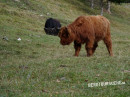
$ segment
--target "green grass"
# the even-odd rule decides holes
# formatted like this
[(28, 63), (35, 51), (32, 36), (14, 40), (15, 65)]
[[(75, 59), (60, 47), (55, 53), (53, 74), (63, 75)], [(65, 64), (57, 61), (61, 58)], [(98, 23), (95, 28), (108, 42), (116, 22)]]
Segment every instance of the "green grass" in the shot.
[[(129, 70), (130, 66), (130, 26), (129, 18), (130, 14), (130, 7), (125, 4), (119, 5), (112, 4), (112, 14), (110, 15), (104, 12), (104, 16), (110, 20), (111, 24), (111, 30), (113, 46), (114, 57), (110, 57), (105, 46), (103, 42), (100, 42), (98, 47), (96, 51), (92, 57), (86, 57), (86, 52), (83, 44), (79, 57), (73, 57), (74, 51), (73, 44), (68, 46), (64, 46), (60, 45), (60, 39), (55, 36), (45, 35), (44, 28), (45, 21), (49, 17), (53, 17), (59, 19), (63, 25), (67, 25), (81, 15), (95, 15), (100, 13), (100, 10), (97, 8), (93, 10), (89, 8), (88, 4), (84, 3), (84, 0), (35, 0), (29, 0), (29, 2), (25, 2), (28, 0), (21, 0), (21, 2), (16, 2), (12, 0), (0, 0), (0, 97), (48, 97), (52, 96), (55, 97), (91, 97), (126, 97), (130, 96), (129, 92), (130, 86), (130, 81), (129, 72), (124, 72), (124, 70)], [(110, 81), (121, 81), (127, 83), (124, 85), (109, 86), (99, 87), (94, 87), (92, 88), (88, 87), (88, 83), (107, 82)], [(2, 39), (5, 35), (9, 41)], [(20, 37), (21, 41), (16, 40)], [(88, 80), (87, 82), (84, 80)], [(49, 15), (46, 14), (49, 13)]]

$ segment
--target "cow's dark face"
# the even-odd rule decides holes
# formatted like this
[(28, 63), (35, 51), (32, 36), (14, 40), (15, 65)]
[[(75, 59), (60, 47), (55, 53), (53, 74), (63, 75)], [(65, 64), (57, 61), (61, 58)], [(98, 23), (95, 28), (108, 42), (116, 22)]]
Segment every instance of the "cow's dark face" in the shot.
[(57, 36), (59, 32), (61, 25), (59, 21), (55, 19), (51, 18), (49, 18), (48, 20), (47, 18), (47, 22), (46, 20), (44, 31), (45, 29), (46, 34), (51, 35)]
[(44, 29), (46, 33), (46, 34), (51, 35), (57, 36), (60, 30), (60, 28), (44, 28)]
[(58, 36), (60, 37), (60, 43), (63, 45), (69, 45), (72, 41), (73, 43), (73, 37), (71, 35), (71, 31), (66, 27), (62, 27), (59, 32)]

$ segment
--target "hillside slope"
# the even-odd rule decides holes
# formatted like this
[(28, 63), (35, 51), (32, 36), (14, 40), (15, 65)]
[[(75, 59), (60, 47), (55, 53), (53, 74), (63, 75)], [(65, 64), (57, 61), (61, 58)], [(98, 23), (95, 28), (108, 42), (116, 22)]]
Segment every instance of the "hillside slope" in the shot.
[[(86, 52), (83, 45), (79, 58), (72, 56), (74, 52), (73, 44), (64, 47), (60, 45), (58, 37), (46, 35), (44, 31), (44, 25), (47, 18), (51, 17), (59, 19), (62, 25), (67, 25), (76, 19), (79, 15), (97, 15), (101, 12), (98, 7), (93, 10), (90, 8), (88, 3), (83, 0), (0, 0), (0, 96), (5, 97), (5, 96), (14, 97), (24, 97), (32, 96), (37, 97), (37, 96), (46, 97), (54, 96), (65, 97), (71, 97), (75, 96), (77, 97), (81, 96), (96, 97), (104, 97), (108, 96), (117, 97), (126, 97), (130, 96), (129, 94), (130, 82), (129, 76), (130, 60), (130, 22), (130, 5), (126, 4), (118, 5), (112, 4), (111, 9), (112, 14), (110, 16), (104, 9), (104, 16), (110, 20), (111, 24), (111, 29), (112, 39), (113, 45), (114, 57), (109, 57), (107, 50), (103, 42), (100, 42), (98, 47), (94, 55), (90, 58), (86, 57)], [(125, 82), (125, 85), (120, 85), (88, 88), (88, 83), (107, 82), (109, 81), (120, 81)], [(16, 40), (21, 37), (21, 41)]]

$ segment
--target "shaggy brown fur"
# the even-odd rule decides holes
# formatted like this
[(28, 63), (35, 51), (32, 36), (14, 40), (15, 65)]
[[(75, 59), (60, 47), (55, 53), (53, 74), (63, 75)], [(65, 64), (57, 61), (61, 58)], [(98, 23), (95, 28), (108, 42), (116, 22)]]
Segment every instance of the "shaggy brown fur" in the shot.
[(85, 47), (87, 52), (87, 56), (92, 56), (95, 51), (98, 45), (98, 42), (101, 40), (103, 40), (106, 45), (107, 48), (110, 55), (111, 56), (113, 56), (112, 49), (112, 44), (110, 30), (110, 24), (109, 20), (102, 16), (81, 16), (77, 18), (74, 22), (70, 24), (66, 27), (63, 27), (61, 28), (58, 36), (59, 36), (61, 40), (60, 41), (61, 44), (64, 45), (68, 45), (74, 41), (75, 55), (76, 56), (78, 56), (81, 48), (81, 44), (84, 44), (85, 42), (86, 46)]

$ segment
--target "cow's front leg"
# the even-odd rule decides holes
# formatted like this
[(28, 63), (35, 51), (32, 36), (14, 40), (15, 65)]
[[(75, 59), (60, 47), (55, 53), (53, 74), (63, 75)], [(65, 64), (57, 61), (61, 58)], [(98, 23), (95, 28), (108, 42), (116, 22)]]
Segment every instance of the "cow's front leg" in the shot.
[(76, 42), (75, 40), (74, 42), (75, 54), (74, 56), (78, 56), (81, 48), (81, 44)]
[(86, 43), (85, 49), (86, 47), (87, 55), (88, 57), (93, 55), (93, 44), (95, 43), (91, 42), (87, 42), (89, 43)]
[(93, 46), (92, 53), (93, 51), (93, 55), (95, 51), (98, 46), (98, 43), (96, 41)]

